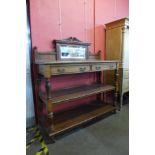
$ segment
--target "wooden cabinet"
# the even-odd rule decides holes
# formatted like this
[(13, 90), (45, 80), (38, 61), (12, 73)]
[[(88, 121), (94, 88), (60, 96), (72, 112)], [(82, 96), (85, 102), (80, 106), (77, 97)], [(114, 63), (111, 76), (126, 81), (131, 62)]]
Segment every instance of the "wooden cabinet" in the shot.
[[(35, 97), (36, 116), (39, 124), (42, 129), (44, 129), (48, 136), (52, 137), (67, 130), (92, 120), (110, 112), (116, 112), (117, 107), (118, 87), (118, 76), (119, 62), (118, 60), (102, 61), (97, 58), (99, 54), (91, 55), (89, 53), (89, 59), (83, 60), (74, 60), (63, 61), (57, 60), (56, 52), (51, 52), (47, 53), (43, 52), (39, 52), (36, 47), (33, 52), (34, 58), (33, 67), (34, 73), (33, 77), (34, 81)], [(75, 76), (78, 74), (90, 73), (90, 72), (97, 76), (93, 83), (88, 84), (84, 83), (77, 86), (77, 84), (71, 87), (66, 87), (59, 90), (52, 90), (52, 78), (55, 76), (63, 76), (67, 74), (68, 76), (71, 74)], [(58, 112), (54, 111), (54, 108), (61, 104), (69, 104), (70, 100), (74, 105), (74, 101), (76, 101), (90, 96), (94, 96), (96, 100), (89, 100), (90, 103), (84, 103), (74, 107), (65, 109)], [(110, 85), (103, 83), (103, 72), (107, 70), (114, 70), (115, 74), (113, 77), (115, 82), (114, 85)], [(110, 103), (104, 102), (104, 94), (110, 91), (113, 95), (113, 99)], [(45, 89), (43, 92), (40, 88), (40, 83), (41, 79), (45, 81)]]
[[(51, 85), (50, 78), (56, 75), (61, 76), (64, 74), (75, 74), (80, 73), (80, 74), (88, 72), (96, 72), (100, 73), (101, 71), (108, 70), (115, 70), (117, 76), (118, 68), (118, 61), (103, 61), (97, 60), (99, 61), (78, 61), (74, 62), (72, 61), (64, 62), (66, 61), (61, 62), (39, 63), (35, 63), (38, 68), (38, 74), (44, 77), (46, 81), (46, 92), (37, 91), (41, 107), (44, 105), (47, 111), (46, 115), (42, 115), (38, 117), (39, 122), (44, 129), (46, 129), (49, 136), (53, 136), (58, 134), (64, 131), (86, 122), (103, 115), (108, 112), (114, 112), (117, 107), (117, 81), (114, 86), (110, 85), (102, 84), (101, 79), (101, 74), (99, 74), (99, 80), (95, 83), (90, 85), (86, 85), (78, 86), (70, 88), (65, 88), (60, 90), (54, 91), (51, 90)], [(102, 94), (110, 91), (115, 92), (115, 101), (110, 104), (106, 104), (104, 101), (100, 100), (93, 101), (92, 103), (71, 109), (69, 109), (59, 113), (54, 113), (53, 108), (60, 104), (65, 102), (74, 101), (79, 99), (97, 94)], [(60, 69), (60, 72), (57, 70)]]
[[(116, 59), (121, 61), (119, 68), (119, 75), (120, 73), (119, 80), (119, 85), (120, 103), (120, 108), (121, 108), (123, 100), (123, 94), (129, 91), (129, 45), (128, 47), (129, 41), (129, 20), (128, 18), (124, 18), (122, 19), (105, 24), (106, 26), (106, 46), (105, 59), (108, 60), (112, 60)], [(110, 71), (109, 71), (105, 73), (105, 82), (111, 84), (115, 83), (114, 82), (112, 78), (111, 80), (111, 77), (113, 73)]]

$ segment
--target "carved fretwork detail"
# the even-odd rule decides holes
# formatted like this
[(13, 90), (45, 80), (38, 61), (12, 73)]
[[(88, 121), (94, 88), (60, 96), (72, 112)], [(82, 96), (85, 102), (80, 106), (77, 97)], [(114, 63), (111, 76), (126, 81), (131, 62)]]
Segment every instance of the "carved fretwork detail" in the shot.
[(56, 43), (69, 44), (81, 45), (85, 45), (90, 46), (90, 43), (86, 43), (81, 41), (75, 37), (71, 37), (61, 40), (54, 40), (53, 42), (54, 46)]
[(81, 41), (75, 37), (70, 37), (65, 39), (64, 39), (61, 41), (70, 42), (68, 43), (75, 42), (73, 43), (78, 42), (83, 42)]

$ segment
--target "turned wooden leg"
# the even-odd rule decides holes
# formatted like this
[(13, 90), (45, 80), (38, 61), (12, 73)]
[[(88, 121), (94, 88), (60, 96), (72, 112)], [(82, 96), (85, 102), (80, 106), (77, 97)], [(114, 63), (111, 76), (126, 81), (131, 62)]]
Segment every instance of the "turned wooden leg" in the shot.
[(119, 65), (117, 62), (115, 72), (115, 93), (114, 106), (118, 106), (118, 83), (119, 69)]
[(46, 84), (45, 84), (47, 95), (47, 99), (51, 99), (51, 85), (50, 78), (46, 78)]
[(54, 129), (54, 119), (53, 108), (53, 104), (51, 100), (49, 100), (48, 103), (48, 120), (50, 127), (51, 131), (55, 130)]
[[(97, 83), (101, 84), (102, 83), (101, 78), (101, 72), (97, 72)], [(100, 102), (102, 99), (102, 93), (98, 94), (97, 95), (97, 100)]]
[(54, 126), (53, 119), (54, 121), (53, 116), (54, 118), (53, 113), (53, 104), (51, 100), (51, 85), (50, 78), (46, 78), (46, 84), (47, 98), (47, 106), (46, 104), (47, 110), (47, 118), (49, 126), (49, 130), (52, 131), (54, 130)]
[(52, 112), (48, 114), (48, 117), (49, 129), (50, 132), (54, 131), (54, 120), (53, 122), (54, 118), (53, 120), (54, 116), (53, 118), (53, 112)]

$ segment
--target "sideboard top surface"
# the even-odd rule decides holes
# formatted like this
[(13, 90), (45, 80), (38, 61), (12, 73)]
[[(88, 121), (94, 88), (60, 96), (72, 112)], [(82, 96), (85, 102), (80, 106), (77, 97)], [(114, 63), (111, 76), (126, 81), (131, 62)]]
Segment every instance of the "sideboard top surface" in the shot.
[(36, 60), (35, 64), (42, 65), (50, 65), (65, 64), (80, 64), (95, 63), (118, 63), (121, 61), (117, 60), (86, 60), (84, 61), (59, 61), (45, 62), (38, 61), (38, 63)]

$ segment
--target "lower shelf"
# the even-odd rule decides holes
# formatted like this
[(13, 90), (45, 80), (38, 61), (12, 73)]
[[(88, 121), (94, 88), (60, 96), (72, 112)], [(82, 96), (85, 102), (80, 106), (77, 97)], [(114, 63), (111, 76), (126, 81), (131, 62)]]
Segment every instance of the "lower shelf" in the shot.
[(116, 107), (115, 107), (111, 105), (104, 105), (101, 103), (99, 104), (92, 104), (86, 105), (70, 110), (59, 113), (54, 114), (54, 131), (53, 131), (49, 133), (48, 132), (49, 136), (53, 136), (58, 134), (64, 131), (72, 128), (81, 124), (89, 121), (100, 116), (101, 116), (106, 113), (111, 112), (116, 110)]

